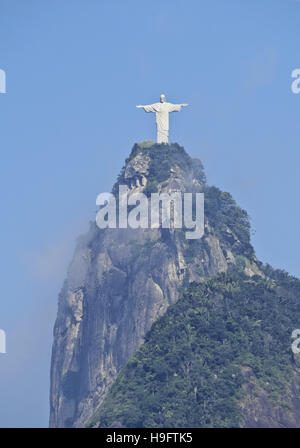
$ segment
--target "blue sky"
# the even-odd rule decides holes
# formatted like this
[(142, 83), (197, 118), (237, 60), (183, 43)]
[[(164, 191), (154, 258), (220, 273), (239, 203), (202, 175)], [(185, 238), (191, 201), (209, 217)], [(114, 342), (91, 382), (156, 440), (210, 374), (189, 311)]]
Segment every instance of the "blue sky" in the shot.
[(191, 107), (171, 116), (170, 140), (184, 146), (191, 156), (200, 158), (205, 166), (208, 182), (230, 192), (251, 217), (253, 232), (252, 242), (260, 259), (300, 277), (299, 255), (300, 251), (299, 226), (300, 96), (291, 92), (291, 71), (300, 67), (299, 39), (300, 21), (300, 1), (293, 0), (41, 0), (0, 0), (0, 66), (7, 74), (7, 94), (0, 95), (1, 273), (0, 325), (7, 333), (7, 355), (0, 355), (0, 426), (47, 426), (51, 343), (58, 293), (64, 279), (77, 236), (87, 230), (89, 221), (95, 218), (97, 193), (109, 191), (135, 142), (155, 138), (154, 117), (135, 108), (135, 104), (147, 104), (157, 101), (162, 92), (170, 102), (188, 102)]

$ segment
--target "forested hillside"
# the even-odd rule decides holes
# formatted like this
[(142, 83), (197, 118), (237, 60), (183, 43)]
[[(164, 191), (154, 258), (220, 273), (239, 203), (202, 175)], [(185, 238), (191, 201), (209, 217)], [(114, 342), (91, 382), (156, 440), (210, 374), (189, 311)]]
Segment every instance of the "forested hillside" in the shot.
[(166, 314), (155, 323), (147, 336), (144, 344), (121, 372), (106, 399), (99, 415), (95, 416), (90, 425), (137, 427), (229, 427), (252, 426), (296, 426), (300, 424), (300, 404), (297, 391), (299, 374), (291, 347), (291, 332), (300, 326), (300, 281), (280, 271), (274, 271), (267, 266), (264, 276), (247, 277), (241, 270), (234, 268), (229, 272), (208, 280), (203, 284), (193, 284), (189, 286), (181, 299), (167, 310)]

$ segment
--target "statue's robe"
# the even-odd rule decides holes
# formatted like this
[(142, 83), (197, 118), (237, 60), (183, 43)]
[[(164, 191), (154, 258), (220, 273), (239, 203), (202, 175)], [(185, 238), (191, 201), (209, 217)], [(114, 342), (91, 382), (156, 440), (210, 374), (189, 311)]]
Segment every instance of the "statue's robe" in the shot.
[(147, 105), (143, 106), (145, 112), (152, 112), (156, 114), (157, 139), (157, 143), (168, 143), (169, 129), (169, 112), (176, 112), (180, 111), (182, 106), (178, 104), (174, 104), (166, 102), (158, 102), (151, 105)]

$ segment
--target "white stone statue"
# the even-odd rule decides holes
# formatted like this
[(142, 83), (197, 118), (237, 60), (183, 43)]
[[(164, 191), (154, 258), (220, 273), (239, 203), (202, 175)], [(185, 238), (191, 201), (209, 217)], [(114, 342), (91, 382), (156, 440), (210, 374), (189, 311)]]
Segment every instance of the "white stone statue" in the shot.
[(168, 144), (169, 128), (169, 112), (177, 112), (181, 110), (181, 107), (188, 106), (188, 104), (174, 104), (166, 102), (165, 94), (160, 96), (160, 102), (155, 103), (150, 105), (137, 105), (136, 108), (143, 108), (147, 112), (152, 112), (156, 114), (157, 139), (157, 143), (163, 143)]

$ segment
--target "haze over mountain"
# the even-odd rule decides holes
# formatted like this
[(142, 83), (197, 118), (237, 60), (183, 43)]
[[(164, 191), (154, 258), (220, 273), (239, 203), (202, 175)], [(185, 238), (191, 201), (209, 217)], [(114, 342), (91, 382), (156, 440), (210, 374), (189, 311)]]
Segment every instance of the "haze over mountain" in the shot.
[(236, 204), (230, 194), (207, 184), (202, 164), (198, 159), (192, 159), (179, 144), (163, 145), (144, 142), (134, 146), (112, 190), (116, 194), (119, 185), (127, 185), (131, 192), (196, 192), (205, 194), (205, 233), (202, 239), (187, 240), (183, 229), (100, 229), (92, 222), (88, 234), (80, 237), (67, 277), (60, 294), (57, 319), (55, 324), (51, 371), (51, 402), (50, 427), (116, 426), (135, 427), (175, 427), (300, 426), (299, 375), (300, 360), (291, 352), (291, 332), (300, 325), (300, 281), (282, 271), (276, 271), (258, 261), (250, 241), (250, 226), (247, 213)]

